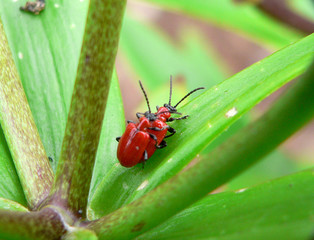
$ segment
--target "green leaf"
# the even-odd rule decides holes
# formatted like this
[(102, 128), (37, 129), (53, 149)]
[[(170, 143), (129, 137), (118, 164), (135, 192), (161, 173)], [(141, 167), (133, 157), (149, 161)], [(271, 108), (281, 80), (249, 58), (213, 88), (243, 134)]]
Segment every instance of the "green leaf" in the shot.
[(245, 114), (235, 121), (230, 127), (226, 129), (205, 148), (200, 154), (201, 155), (207, 155), (214, 149), (220, 145), (237, 132), (241, 129), (249, 124), (250, 120), (250, 117), (248, 112), (247, 114)]
[(13, 201), (17, 202), (25, 206), (27, 205), (26, 201), (21, 184), (20, 182), (14, 165), (5, 138), (3, 134), (2, 129), (0, 129), (0, 180), (1, 178), (0, 185), (0, 197), (2, 198), (9, 199)]
[(2, 209), (16, 211), (28, 212), (28, 209), (27, 209), (23, 206), (18, 203), (17, 202), (6, 199), (0, 197), (0, 209)]
[(89, 198), (91, 198), (100, 182), (102, 181), (111, 170), (117, 167), (117, 163), (119, 166), (118, 160), (116, 156), (116, 151), (118, 143), (115, 138), (122, 135), (125, 128), (125, 122), (123, 106), (122, 97), (120, 91), (117, 74), (114, 72), (111, 83), (106, 107), (105, 114), (102, 126), (102, 130), (98, 147), (93, 174), (90, 191)]
[(244, 70), (218, 85), (208, 90), (199, 97), (191, 101), (179, 110), (183, 114), (189, 114), (190, 118), (185, 121), (177, 122), (171, 125), (177, 130), (177, 134), (168, 140), (168, 147), (157, 152), (147, 162), (143, 171), (141, 166), (136, 166), (130, 169), (120, 167), (111, 172), (111, 177), (107, 176), (105, 180), (101, 183), (95, 193), (94, 198), (89, 207), (90, 215), (92, 218), (102, 216), (115, 210), (125, 204), (135, 200), (143, 195), (178, 172), (215, 138), (243, 114), (264, 98), (292, 79), (302, 74), (312, 59), (314, 48), (313, 43), (314, 33), (298, 42), (287, 47)]
[(58, 162), (69, 107), (75, 78), (79, 55), (81, 47), (88, 3), (90, 1), (64, 1), (58, 0), (46, 2), (46, 10), (37, 16), (20, 11), (19, 7), (25, 4), (26, 0), (22, 1), (0, 1), (0, 14), (16, 65), (37, 127), (41, 138), (48, 156), (52, 157), (53, 161), (52, 165), (54, 170)]
[(162, 6), (170, 10), (184, 13), (200, 19), (206, 20), (214, 23), (227, 29), (244, 34), (259, 42), (277, 49), (285, 46), (293, 41), (300, 39), (301, 35), (281, 24), (273, 20), (250, 4), (237, 4), (232, 0), (209, 1), (199, 0), (183, 0), (179, 1), (173, 0), (145, 0)]
[(311, 219), (314, 213), (313, 188), (314, 183), (313, 170), (309, 170), (304, 172), (299, 173), (261, 184), (257, 186), (232, 192), (228, 192), (210, 195), (170, 219), (152, 230), (136, 238), (137, 239), (226, 239), (230, 240), (235, 239), (299, 239), (310, 239), (313, 229), (313, 223)]

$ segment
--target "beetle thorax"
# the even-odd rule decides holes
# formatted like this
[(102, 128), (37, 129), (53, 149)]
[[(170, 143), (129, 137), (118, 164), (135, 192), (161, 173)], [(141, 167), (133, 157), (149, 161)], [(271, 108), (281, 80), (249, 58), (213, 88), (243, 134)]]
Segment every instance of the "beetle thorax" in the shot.
[(171, 116), (171, 114), (168, 108), (164, 107), (160, 107), (158, 110), (156, 116), (157, 114), (158, 119), (159, 119), (164, 122), (166, 122)]

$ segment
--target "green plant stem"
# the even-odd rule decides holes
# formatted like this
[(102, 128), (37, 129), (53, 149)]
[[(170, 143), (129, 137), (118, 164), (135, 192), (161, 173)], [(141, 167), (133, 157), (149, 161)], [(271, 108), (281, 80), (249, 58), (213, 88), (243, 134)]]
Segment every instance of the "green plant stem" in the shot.
[(88, 12), (87, 19), (81, 52), (73, 94), (64, 137), (62, 145), (61, 154), (56, 174), (56, 179), (54, 183), (50, 198), (46, 204), (51, 204), (68, 209), (73, 216), (80, 217), (85, 216), (85, 212), (92, 173), (93, 168), (106, 105), (108, 92), (112, 75), (118, 44), (121, 26), (126, 0), (91, 0)]
[(158, 187), (143, 197), (124, 207), (111, 214), (87, 224), (92, 229), (99, 234), (100, 239), (117, 239), (132, 238), (154, 227), (201, 198), (247, 168), (274, 149), (287, 138), (300, 128), (312, 118), (314, 114), (314, 100), (313, 96), (314, 86), (314, 62), (306, 75), (300, 80), (259, 119), (239, 132), (211, 153), (209, 159), (203, 159), (186, 168), (176, 176)]
[(36, 208), (48, 195), (53, 182), (53, 173), (48, 160), (30, 109), (27, 100), (25, 93), (16, 68), (14, 62), (5, 34), (1, 21), (0, 22), (0, 122), (9, 147), (10, 151), (12, 157), (24, 191), (29, 207), (32, 209)]
[(314, 168), (299, 172), (263, 183), (256, 186), (240, 189), (236, 191), (228, 191), (216, 194), (211, 194), (179, 213), (155, 228), (136, 238), (136, 240), (159, 239), (178, 239), (182, 240), (199, 239), (249, 240), (266, 239), (271, 240), (282, 239), (298, 239), (309, 240), (313, 230), (313, 221), (310, 220), (314, 213), (313, 189), (314, 179)]
[(66, 227), (62, 221), (59, 215), (55, 210), (46, 208), (38, 212), (23, 212), (4, 210), (0, 210), (0, 239), (13, 239), (34, 240), (32, 239), (41, 240), (60, 239), (62, 235), (66, 232)]

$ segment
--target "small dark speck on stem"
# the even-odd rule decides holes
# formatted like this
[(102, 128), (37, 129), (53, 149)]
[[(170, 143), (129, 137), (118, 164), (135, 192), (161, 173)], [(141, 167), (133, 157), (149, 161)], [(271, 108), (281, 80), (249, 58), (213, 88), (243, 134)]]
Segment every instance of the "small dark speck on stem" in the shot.
[(141, 231), (145, 224), (145, 222), (141, 222), (139, 223), (133, 227), (131, 231), (133, 232), (140, 231)]
[(90, 56), (88, 55), (86, 55), (85, 59), (85, 63), (89, 63), (90, 59)]

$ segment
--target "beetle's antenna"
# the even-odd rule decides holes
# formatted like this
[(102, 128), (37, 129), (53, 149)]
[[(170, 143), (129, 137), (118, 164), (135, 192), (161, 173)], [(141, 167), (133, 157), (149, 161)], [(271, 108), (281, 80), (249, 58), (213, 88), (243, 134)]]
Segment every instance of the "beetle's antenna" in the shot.
[(140, 80), (139, 79), (139, 83), (143, 93), (145, 97), (146, 101), (149, 111), (150, 114), (151, 112), (151, 111), (148, 98), (143, 86)]
[(190, 95), (195, 92), (201, 89), (206, 89), (203, 87), (199, 87), (201, 88), (197, 88), (193, 90), (183, 97), (174, 107), (175, 108), (185, 99)]
[(172, 75), (170, 75), (170, 89), (169, 102), (170, 107), (171, 106), (171, 102), (172, 92)]

